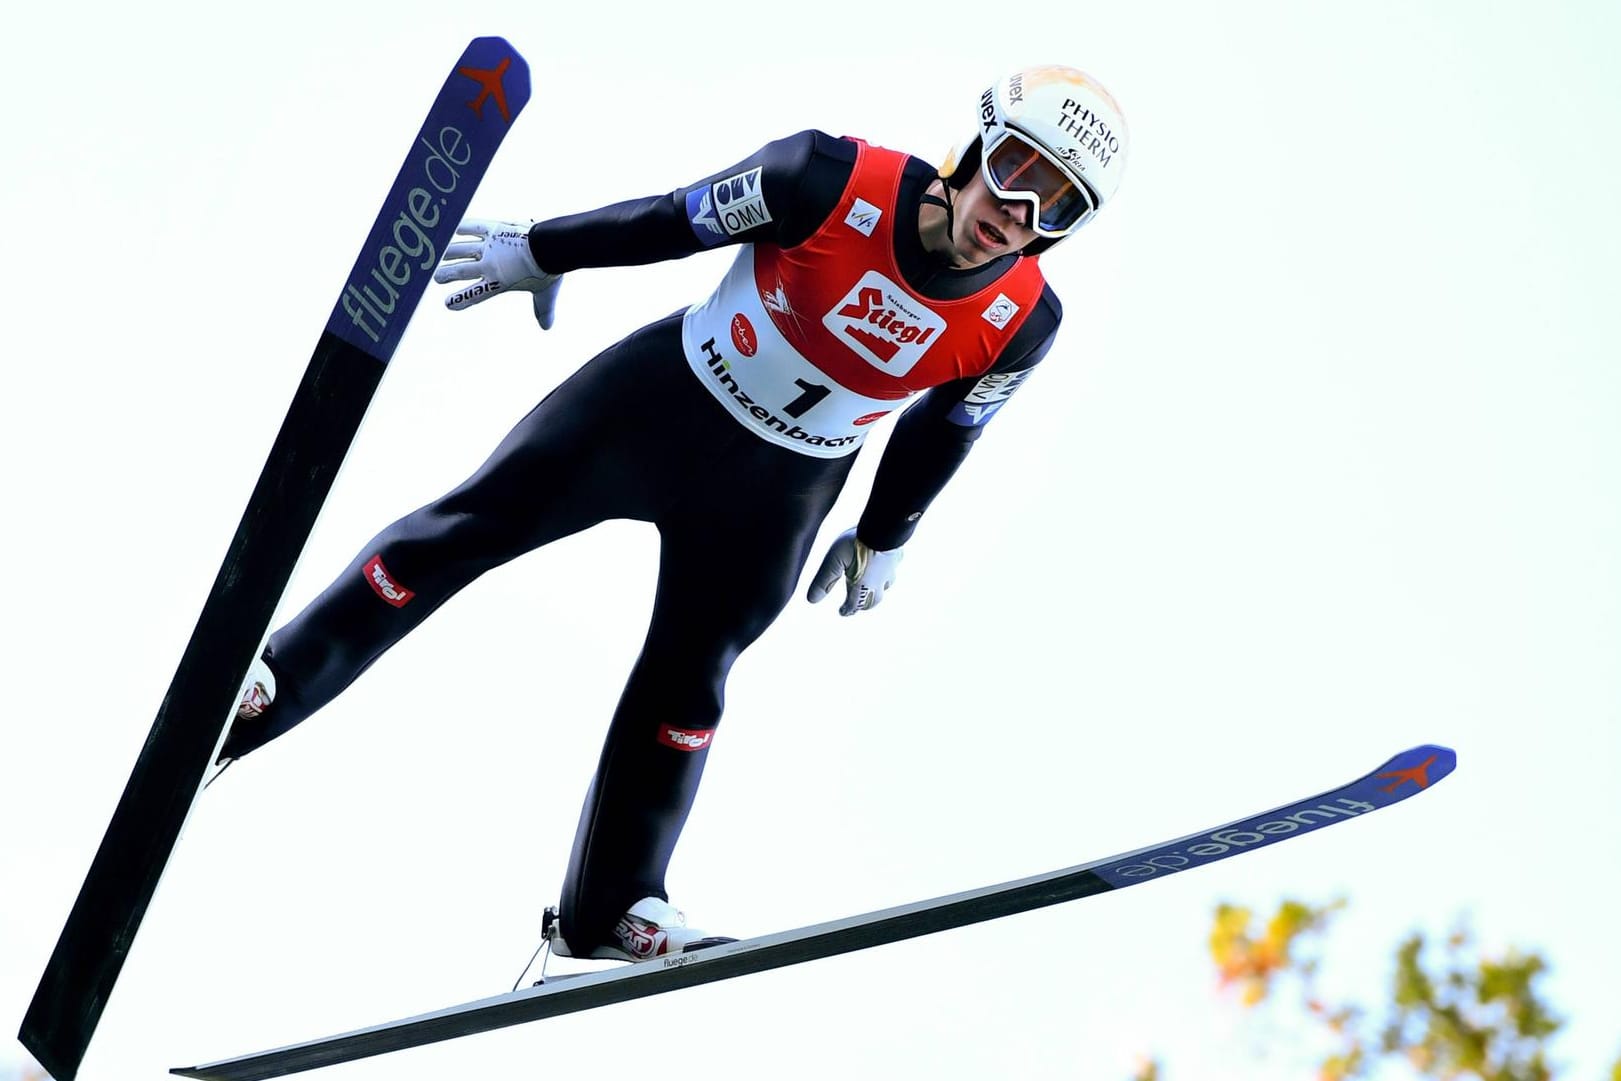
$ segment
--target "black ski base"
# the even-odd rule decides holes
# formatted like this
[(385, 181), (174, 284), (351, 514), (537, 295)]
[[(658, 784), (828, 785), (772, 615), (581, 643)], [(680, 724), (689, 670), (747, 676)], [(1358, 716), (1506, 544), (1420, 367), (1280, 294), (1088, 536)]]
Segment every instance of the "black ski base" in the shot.
[[(373, 395), (429, 281), (432, 263), (447, 244), (511, 123), (531, 97), (527, 65), (505, 40), (487, 37), (474, 39), (462, 53), (431, 104), (323, 331), (163, 702), (26, 1014), (18, 1038), (57, 1081), (73, 1081), (226, 726), (235, 711), (237, 695)], [(412, 253), (429, 256), (426, 264), (416, 263)]]
[(22, 1024), (18, 1038), (54, 1079), (72, 1081), (148, 907), (240, 691), (240, 679), (260, 647), (266, 627), (386, 366), (332, 333), (322, 335), (175, 674)]
[(1344, 786), (1212, 829), (1076, 867), (800, 929), (643, 962), (608, 971), (575, 974), (526, 989), (340, 1035), (200, 1066), (173, 1069), (177, 1075), (214, 1081), (258, 1081), (458, 1037), (892, 943), (1086, 897), (1202, 866), (1368, 814), (1422, 791), (1454, 770), (1456, 755), (1448, 748), (1424, 745), (1396, 755), (1374, 771)]

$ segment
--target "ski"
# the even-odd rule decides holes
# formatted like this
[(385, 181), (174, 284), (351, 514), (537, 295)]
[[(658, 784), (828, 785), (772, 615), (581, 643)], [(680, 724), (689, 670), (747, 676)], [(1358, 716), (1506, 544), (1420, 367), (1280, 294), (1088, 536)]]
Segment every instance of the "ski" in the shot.
[(530, 97), (527, 63), (505, 40), (487, 36), (470, 42), (439, 91), (348, 277), (319, 340), (157, 715), (23, 1021), (18, 1038), (57, 1081), (73, 1080), (224, 731), (251, 661), (262, 646), (275, 611), (356, 432), (436, 265), (510, 125)]
[(1128, 853), (1049, 873), (676, 956), (657, 958), (610, 970), (574, 974), (522, 990), (334, 1036), (199, 1066), (172, 1069), (172, 1074), (211, 1081), (257, 1081), (321, 1067), (900, 941), (1115, 890), (1208, 864), (1363, 815), (1422, 791), (1454, 770), (1457, 756), (1446, 747), (1423, 745), (1394, 756), (1376, 770), (1344, 786), (1221, 826)]

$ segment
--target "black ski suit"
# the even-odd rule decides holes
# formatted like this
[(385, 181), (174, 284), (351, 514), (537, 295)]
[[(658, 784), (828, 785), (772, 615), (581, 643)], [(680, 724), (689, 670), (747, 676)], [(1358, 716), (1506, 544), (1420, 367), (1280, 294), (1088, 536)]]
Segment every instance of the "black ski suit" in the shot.
[[(262, 728), (234, 727), (225, 752), (238, 757), (291, 728), (336, 696), (391, 646), (478, 575), (547, 543), (612, 518), (651, 522), (660, 533), (660, 568), (650, 630), (620, 700), (583, 810), (562, 893), (563, 930), (574, 952), (606, 942), (619, 915), (644, 895), (665, 897), (664, 873), (695, 796), (710, 740), (721, 716), (726, 675), (735, 659), (773, 621), (793, 595), (820, 525), (840, 491), (856, 455), (816, 458), (768, 441), (731, 416), (683, 358), (681, 312), (637, 330), (584, 365), (527, 414), (466, 483), (382, 530), (316, 600), (272, 636), (264, 657), (277, 678), (277, 696)], [(726, 171), (674, 192), (536, 224), (529, 235), (532, 253), (547, 272), (650, 263), (730, 243), (793, 249), (820, 230), (837, 208), (855, 167), (859, 143), (809, 131), (772, 143)], [(966, 455), (982, 425), (1047, 352), (1061, 316), (1057, 298), (1045, 287), (989, 368), (929, 389), (899, 418), (857, 532), (873, 549), (897, 549)], [(965, 272), (946, 268), (922, 248), (914, 222), (934, 170), (918, 159), (907, 160), (893, 208), (895, 262), (909, 287), (927, 299), (973, 296), (1011, 271), (1016, 255)], [(697, 221), (698, 196), (756, 169), (770, 220), (732, 234)], [(728, 588), (712, 588), (719, 572)]]

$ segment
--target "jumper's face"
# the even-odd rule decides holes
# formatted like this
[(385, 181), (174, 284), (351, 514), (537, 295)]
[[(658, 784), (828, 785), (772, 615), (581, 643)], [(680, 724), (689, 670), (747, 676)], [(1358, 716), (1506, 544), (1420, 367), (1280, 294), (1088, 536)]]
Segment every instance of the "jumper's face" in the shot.
[(1031, 208), (1026, 202), (1002, 200), (988, 188), (980, 171), (977, 167), (967, 184), (953, 195), (953, 226), (950, 240), (957, 265), (966, 267), (981, 265), (995, 258), (1020, 251), (1038, 235), (1027, 224)]

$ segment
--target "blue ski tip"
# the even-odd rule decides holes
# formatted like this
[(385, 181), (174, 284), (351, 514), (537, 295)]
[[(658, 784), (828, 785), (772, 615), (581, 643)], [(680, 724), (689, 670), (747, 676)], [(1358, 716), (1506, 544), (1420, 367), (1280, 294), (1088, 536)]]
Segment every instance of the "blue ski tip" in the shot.
[(1456, 751), (1443, 746), (1424, 744), (1392, 757), (1374, 776), (1394, 781), (1389, 790), (1401, 792), (1395, 799), (1403, 798), (1425, 788), (1453, 772), (1456, 767)]
[(1401, 801), (1432, 786), (1456, 768), (1456, 753), (1449, 748), (1425, 744), (1397, 754), (1374, 771), (1342, 787), (1213, 829), (1139, 851), (1094, 868), (1095, 872), (1112, 886), (1121, 887), (1216, 861), (1368, 813)]
[(328, 331), (385, 365), (391, 358), (446, 246), (450, 243), (490, 162), (531, 93), (529, 67), (512, 46), (499, 36), (475, 38), (462, 53), (432, 105), (359, 256), (327, 324)]

